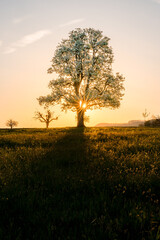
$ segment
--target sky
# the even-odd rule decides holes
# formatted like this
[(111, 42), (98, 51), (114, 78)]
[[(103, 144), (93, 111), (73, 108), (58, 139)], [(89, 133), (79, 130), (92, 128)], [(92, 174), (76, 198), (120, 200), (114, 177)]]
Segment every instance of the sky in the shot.
[[(50, 93), (48, 86), (49, 81), (54, 77), (47, 73), (47, 69), (51, 66), (51, 60), (57, 45), (64, 39), (68, 38), (68, 33), (76, 28), (94, 28), (103, 31), (103, 35), (110, 38), (110, 45), (113, 50), (114, 56), (113, 71), (122, 73), (125, 78), (125, 94), (119, 108), (114, 110), (106, 108), (99, 110), (88, 111), (87, 115), (91, 118), (87, 126), (94, 126), (99, 123), (123, 123), (132, 120), (143, 120), (142, 113), (147, 109), (151, 116), (160, 114), (160, 7), (160, 0), (71, 0), (0, 0), (0, 128), (4, 128), (7, 120), (12, 119), (19, 122), (18, 127), (26, 128), (35, 127), (45, 127), (45, 124), (41, 123), (33, 118), (36, 111), (44, 111), (43, 107), (39, 106), (37, 99), (40, 96)], [(55, 112), (55, 116), (59, 116), (58, 120), (51, 123), (50, 127), (57, 127), (76, 126), (75, 113), (70, 111), (62, 112), (59, 106), (55, 106), (50, 109)]]

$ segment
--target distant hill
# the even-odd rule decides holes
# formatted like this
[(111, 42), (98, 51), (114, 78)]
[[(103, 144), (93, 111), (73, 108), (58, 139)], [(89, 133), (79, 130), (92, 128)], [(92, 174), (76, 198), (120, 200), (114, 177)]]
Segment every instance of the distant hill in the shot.
[(144, 121), (140, 120), (132, 120), (128, 121), (128, 123), (100, 123), (95, 126), (96, 127), (130, 127), (128, 126), (133, 127), (137, 127), (142, 124), (144, 124)]

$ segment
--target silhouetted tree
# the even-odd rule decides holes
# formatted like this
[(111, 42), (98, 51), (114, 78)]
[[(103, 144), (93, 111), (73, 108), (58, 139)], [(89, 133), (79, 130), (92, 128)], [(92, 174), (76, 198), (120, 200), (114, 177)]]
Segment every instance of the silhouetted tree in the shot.
[(18, 124), (18, 122), (11, 119), (10, 119), (6, 122), (6, 126), (11, 128), (12, 131), (13, 127), (16, 127)]
[(160, 118), (156, 118), (154, 119), (152, 119), (144, 122), (146, 123), (144, 125), (148, 127), (160, 127)]
[(142, 115), (144, 118), (144, 122), (145, 122), (147, 117), (148, 117), (150, 113), (147, 112), (147, 109), (145, 109), (145, 110), (142, 114)]
[(37, 111), (35, 113), (35, 117), (34, 118), (39, 120), (40, 122), (44, 122), (46, 125), (47, 130), (51, 121), (52, 122), (54, 120), (58, 120), (58, 117), (54, 118), (53, 119), (53, 114), (49, 109), (48, 111), (47, 109), (46, 114), (42, 114), (41, 112)]
[(113, 56), (112, 49), (108, 43), (110, 39), (107, 37), (103, 36), (101, 31), (90, 28), (88, 29), (81, 29), (79, 28), (69, 33), (69, 38), (64, 40), (58, 45), (53, 58), (51, 68), (48, 69), (48, 73), (55, 73), (59, 76), (57, 78), (49, 82), (49, 87), (52, 91), (50, 95), (38, 97), (39, 103), (47, 105), (56, 103), (61, 104), (62, 110), (70, 109), (77, 112), (77, 127), (84, 127), (84, 114), (87, 109), (106, 108), (104, 107), (118, 108), (123, 95), (122, 91), (124, 90), (123, 83), (124, 77), (118, 73), (114, 76), (112, 69)]

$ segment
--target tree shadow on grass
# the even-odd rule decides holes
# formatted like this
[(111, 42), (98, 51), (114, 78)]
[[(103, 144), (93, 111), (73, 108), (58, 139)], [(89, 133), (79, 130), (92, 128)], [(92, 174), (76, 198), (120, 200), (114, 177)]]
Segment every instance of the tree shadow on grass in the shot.
[(56, 142), (46, 151), (36, 157), (36, 155), (29, 161), (27, 156), (17, 162), (17, 170), (15, 169), (15, 175), (11, 174), (7, 186), (2, 185), (0, 215), (1, 213), (0, 235), (1, 239), (64, 239), (65, 235), (72, 237), (69, 239), (79, 239), (79, 232), (78, 230), (84, 221), (84, 214), (83, 210), (86, 203), (84, 192), (88, 193), (83, 187), (84, 178), (83, 178), (86, 161), (86, 142), (85, 129), (80, 129), (72, 128), (65, 130), (65, 135)]

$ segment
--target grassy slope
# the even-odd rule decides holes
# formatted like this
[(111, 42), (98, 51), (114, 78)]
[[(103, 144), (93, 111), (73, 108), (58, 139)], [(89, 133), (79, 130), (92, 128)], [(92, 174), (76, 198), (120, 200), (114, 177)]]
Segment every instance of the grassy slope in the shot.
[(0, 239), (48, 239), (106, 239), (124, 239), (137, 239), (151, 239), (156, 240), (160, 239), (160, 209), (159, 205), (160, 195), (160, 129), (138, 128), (89, 128), (83, 129), (67, 128), (65, 129), (51, 129), (47, 131), (42, 129), (19, 129), (12, 131), (4, 130), (0, 129)]

